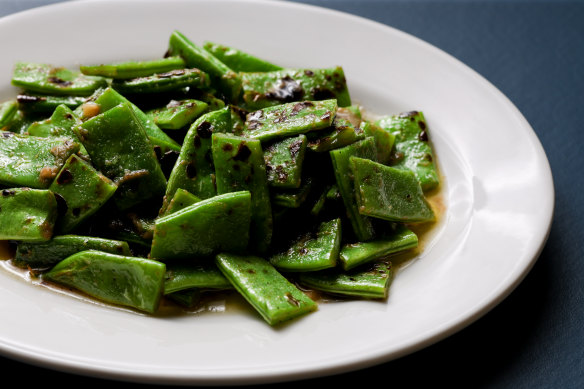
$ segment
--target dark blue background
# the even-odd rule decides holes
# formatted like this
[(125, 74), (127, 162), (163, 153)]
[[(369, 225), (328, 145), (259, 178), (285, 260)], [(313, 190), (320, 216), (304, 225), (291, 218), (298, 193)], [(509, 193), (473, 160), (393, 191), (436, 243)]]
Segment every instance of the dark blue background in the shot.
[[(531, 124), (542, 143), (552, 167), (556, 192), (555, 214), (549, 239), (537, 263), (521, 285), (502, 303), (481, 319), (464, 330), (433, 346), (395, 361), (356, 372), (311, 380), (300, 384), (333, 385), (347, 384), (351, 378), (363, 384), (388, 387), (444, 385), (480, 388), (584, 388), (584, 284), (583, 215), (584, 120), (584, 1), (458, 0), (312, 0), (299, 2), (331, 8), (369, 18), (405, 31), (427, 41), (453, 55), (480, 73), (509, 97)], [(0, 367), (5, 380), (10, 376), (35, 384), (84, 385), (93, 383), (129, 387), (138, 385), (115, 383), (51, 371), (0, 358)], [(59, 1), (24, 0), (0, 0), (0, 16)], [(280, 385), (292, 387), (300, 383), (295, 382)]]

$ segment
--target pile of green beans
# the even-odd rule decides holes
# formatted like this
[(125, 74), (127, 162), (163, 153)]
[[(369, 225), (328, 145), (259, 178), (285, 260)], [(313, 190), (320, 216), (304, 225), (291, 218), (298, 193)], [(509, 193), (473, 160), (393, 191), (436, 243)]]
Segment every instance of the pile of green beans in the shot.
[(349, 298), (386, 299), (394, 273), (390, 255), (417, 248), (418, 238), (411, 226), (435, 222), (436, 216), (426, 196), (441, 186), (423, 112), (414, 111), (368, 120), (351, 99), (342, 67), (290, 69), (281, 67), (236, 49), (207, 41), (200, 47), (176, 30), (170, 37), (166, 55), (161, 59), (81, 66), (78, 72), (48, 64), (16, 63), (11, 83), (21, 89), (19, 96), (0, 105), (0, 239), (16, 245), (12, 264), (26, 269), (45, 282), (66, 285), (98, 300), (154, 314), (160, 309), (161, 299), (188, 308), (196, 307), (206, 295), (235, 288), (271, 326), (313, 312), (318, 307), (307, 290)]

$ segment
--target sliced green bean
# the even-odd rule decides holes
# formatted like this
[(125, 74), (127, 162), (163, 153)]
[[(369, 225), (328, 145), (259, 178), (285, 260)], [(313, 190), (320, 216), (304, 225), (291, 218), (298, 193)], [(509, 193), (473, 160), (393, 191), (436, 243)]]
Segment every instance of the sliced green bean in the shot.
[(350, 157), (350, 166), (355, 182), (355, 193), (359, 214), (391, 221), (402, 222), (426, 222), (435, 220), (435, 215), (425, 197), (418, 181), (412, 171), (393, 168), (362, 158)]
[(52, 236), (57, 215), (57, 202), (53, 193), (47, 190), (43, 190), (24, 188), (13, 188), (0, 190), (0, 240), (39, 241), (48, 241)]
[(392, 151), (395, 140), (395, 135), (386, 130), (385, 130), (373, 123), (366, 121), (362, 121), (362, 129), (365, 135), (372, 137), (376, 140), (375, 141), (377, 153), (377, 162), (384, 164), (388, 164), (390, 163)]
[(195, 261), (199, 258), (208, 256), (220, 251), (241, 252), (247, 248), (251, 215), (251, 194), (245, 190), (216, 196), (199, 202), (169, 215), (157, 219), (154, 234), (150, 256), (161, 260), (184, 259)]
[(270, 245), (272, 234), (272, 214), (265, 163), (260, 141), (236, 136), (229, 134), (221, 134), (215, 133), (212, 137), (212, 152), (215, 169), (217, 189), (217, 193), (227, 193), (242, 190), (247, 190), (251, 191), (252, 213), (252, 219), (250, 231), (250, 245), (258, 252), (265, 252)]
[(271, 199), (275, 206), (277, 205), (288, 208), (298, 208), (304, 204), (312, 190), (314, 185), (313, 179), (311, 177), (307, 177), (303, 182), (300, 188), (290, 189), (281, 188), (275, 189), (271, 191)]
[(378, 299), (383, 299), (387, 298), (390, 286), (393, 279), (393, 270), (390, 263), (386, 263), (381, 262), (373, 265), (368, 270), (356, 269), (345, 273), (338, 270), (326, 270), (321, 272), (303, 273), (299, 275), (299, 280), (301, 284), (309, 288), (337, 295), (352, 297)]
[(48, 272), (44, 274), (43, 279), (66, 285), (79, 290), (91, 296), (106, 302), (130, 307), (152, 313), (157, 310), (163, 290), (166, 267), (164, 263), (148, 259), (126, 256), (122, 256), (94, 250), (78, 252), (60, 262)]
[(32, 92), (43, 94), (66, 95), (89, 96), (98, 88), (107, 86), (105, 78), (88, 76), (60, 67), (55, 67), (51, 65), (19, 62), (15, 66), (11, 84)]
[(87, 97), (83, 96), (59, 96), (43, 95), (27, 93), (17, 95), (17, 100), (19, 109), (31, 113), (52, 113), (58, 106), (63, 105), (67, 106), (70, 109), (75, 109), (86, 101)]
[(18, 109), (18, 104), (16, 100), (11, 100), (0, 104), (0, 130), (4, 130), (10, 124), (17, 113)]
[(335, 118), (331, 129), (323, 131), (310, 133), (307, 135), (310, 139), (307, 147), (316, 152), (324, 152), (343, 147), (351, 144), (366, 137), (364, 132), (359, 127), (355, 127), (349, 120), (340, 118)]
[[(141, 123), (154, 147), (159, 146), (162, 154), (170, 150), (180, 151), (181, 147), (177, 142), (172, 139), (159, 128), (145, 113), (119, 93), (112, 88), (108, 88), (103, 90), (98, 91), (91, 97), (87, 103), (79, 107), (75, 112), (83, 120), (87, 120), (96, 115), (104, 112), (121, 104), (128, 103)], [(89, 114), (83, 114), (85, 110)]]
[(174, 100), (170, 101), (165, 107), (145, 112), (155, 123), (159, 127), (163, 129), (175, 130), (183, 128), (188, 125), (189, 125), (208, 109), (208, 105), (204, 102), (192, 99), (178, 101)]
[(316, 271), (328, 268), (335, 267), (339, 254), (341, 238), (341, 223), (340, 219), (335, 219), (330, 221), (321, 223), (318, 227), (316, 233), (307, 233), (303, 234), (295, 240), (290, 248), (286, 251), (275, 255), (270, 258), (271, 264), (280, 270), (295, 272)]
[(167, 270), (165, 278), (165, 295), (187, 289), (196, 288), (200, 290), (204, 290), (209, 289), (216, 290), (233, 289), (232, 285), (218, 268), (214, 262), (209, 262), (194, 264), (172, 263), (167, 264)]
[(266, 322), (273, 326), (285, 321), (304, 315), (317, 309), (316, 303), (309, 298), (284, 277), (266, 260), (258, 257), (250, 256), (241, 256), (230, 254), (220, 254), (215, 258), (219, 268), (236, 289), (260, 314)]
[(240, 73), (243, 85), (243, 106), (249, 110), (257, 110), (274, 105), (305, 100), (319, 100), (336, 99), (340, 107), (351, 106), (351, 100), (342, 67), (322, 69), (287, 69), (269, 72), (258, 72)]
[(198, 68), (207, 73), (214, 79), (214, 83), (218, 84), (219, 89), (225, 94), (230, 101), (237, 102), (241, 91), (241, 80), (235, 72), (209, 52), (191, 42), (188, 38), (178, 31), (174, 31), (170, 36), (168, 54), (181, 56), (185, 61), (188, 67)]
[(29, 135), (41, 137), (68, 137), (79, 143), (80, 147), (79, 154), (83, 156), (84, 158), (89, 159), (88, 154), (84, 147), (79, 140), (73, 128), (81, 124), (81, 120), (75, 115), (73, 111), (65, 105), (61, 105), (56, 108), (51, 117), (42, 121), (38, 121), (30, 125), (27, 131)]
[(235, 72), (262, 72), (273, 71), (283, 69), (280, 66), (273, 64), (237, 49), (223, 45), (210, 42), (205, 42), (203, 46), (205, 50), (209, 52)]
[(146, 200), (163, 196), (166, 188), (166, 180), (151, 144), (140, 121), (136, 116), (131, 106), (126, 103), (113, 108), (86, 121), (76, 129), (79, 138), (90, 155), (93, 165), (119, 186), (115, 196), (116, 204), (123, 210)]
[(165, 216), (178, 211), (202, 200), (198, 197), (183, 189), (178, 188), (175, 192), (165, 211), (159, 216)]
[(371, 241), (343, 245), (339, 255), (339, 261), (344, 270), (349, 270), (366, 263), (369, 263), (395, 253), (417, 247), (418, 243), (418, 239), (417, 235), (405, 227), (401, 226), (397, 230), (385, 237), (375, 239)]
[(6, 131), (0, 131), (0, 183), (7, 186), (18, 186), (42, 189), (47, 189), (69, 156), (79, 151), (79, 144), (68, 138), (46, 138), (21, 135)]
[(178, 188), (183, 188), (203, 200), (217, 195), (215, 172), (213, 161), (211, 136), (215, 133), (228, 132), (231, 127), (229, 107), (225, 107), (220, 110), (207, 113), (197, 119), (190, 127), (184, 139), (180, 154), (171, 172), (166, 190), (163, 212)]
[(269, 185), (273, 187), (292, 188), (296, 188), (300, 187), (303, 162), (306, 150), (307, 140), (305, 135), (298, 135), (300, 136), (286, 138), (283, 140), (272, 143), (264, 149), (264, 155)]
[(395, 167), (405, 168), (413, 171), (425, 192), (437, 187), (440, 182), (433, 149), (429, 142), (428, 127), (427, 123), (422, 112), (415, 111), (411, 111), (394, 116), (381, 118), (375, 124), (395, 135), (395, 151), (389, 164)]
[(179, 69), (185, 68), (185, 63), (183, 59), (179, 57), (169, 57), (167, 58), (158, 59), (147, 61), (130, 61), (111, 64), (89, 65), (81, 65), (80, 70), (83, 74), (93, 76), (100, 76), (115, 79), (129, 79), (148, 76), (159, 73), (164, 73)]
[(331, 126), (337, 110), (337, 103), (335, 99), (315, 102), (307, 101), (277, 105), (268, 107), (248, 114), (245, 126), (244, 136), (266, 141), (276, 138), (294, 136), (312, 131), (322, 130)]
[(374, 139), (370, 137), (339, 149), (330, 151), (331, 160), (332, 159), (337, 186), (345, 205), (346, 211), (352, 226), (355, 234), (360, 241), (364, 241), (372, 239), (374, 235), (374, 230), (370, 220), (367, 217), (360, 214), (355, 197), (355, 188), (350, 167), (349, 160), (351, 156), (357, 156), (370, 159), (375, 160), (377, 156)]
[(72, 155), (66, 162), (49, 188), (53, 192), (57, 194), (64, 200), (66, 207), (65, 212), (61, 214), (57, 223), (56, 230), (60, 233), (67, 233), (71, 231), (82, 222), (99, 210), (114, 194), (118, 186), (105, 176), (94, 169), (91, 164), (84, 161), (76, 155)]
[(34, 269), (50, 267), (72, 255), (79, 252), (89, 250), (97, 250), (125, 256), (132, 256), (129, 247), (126, 242), (89, 236), (65, 235), (55, 236), (50, 240), (46, 242), (23, 242), (18, 245), (13, 263), (21, 267), (29, 267)]
[(174, 70), (164, 73), (160, 73), (149, 76), (135, 78), (127, 80), (114, 80), (111, 85), (116, 90), (122, 94), (160, 93), (178, 90), (187, 87), (202, 89), (208, 88), (210, 84), (209, 76), (204, 72), (195, 68), (183, 69)]

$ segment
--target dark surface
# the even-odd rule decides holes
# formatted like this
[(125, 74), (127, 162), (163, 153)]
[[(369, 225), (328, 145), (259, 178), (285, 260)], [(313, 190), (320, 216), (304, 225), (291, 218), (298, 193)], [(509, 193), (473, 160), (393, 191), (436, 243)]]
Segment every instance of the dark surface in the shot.
[[(511, 99), (533, 127), (544, 147), (553, 171), (556, 193), (555, 215), (549, 239), (537, 263), (521, 285), (504, 301), (484, 317), (460, 332), (428, 348), (389, 363), (347, 374), (280, 385), (291, 387), (301, 384), (338, 385), (354, 379), (366, 385), (385, 379), (388, 387), (441, 385), (498, 388), (584, 388), (584, 290), (583, 209), (584, 134), (584, 2), (544, 1), (446, 0), (442, 1), (422, 0), (410, 1), (388, 0), (314, 0), (301, 2), (326, 7), (369, 18), (405, 31), (427, 41), (453, 55), (480, 73)], [(131, 388), (139, 385), (99, 380), (42, 369), (0, 358), (2, 371), (11, 377), (30, 378), (34, 383), (67, 385), (102, 384)], [(0, 0), (0, 16), (59, 1), (20, 0)]]

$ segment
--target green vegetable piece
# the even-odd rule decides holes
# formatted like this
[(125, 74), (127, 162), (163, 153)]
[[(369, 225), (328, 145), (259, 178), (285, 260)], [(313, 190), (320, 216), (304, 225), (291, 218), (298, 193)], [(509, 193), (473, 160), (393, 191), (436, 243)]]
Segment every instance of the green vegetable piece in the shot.
[(177, 189), (181, 188), (186, 190), (198, 197), (204, 199), (215, 196), (217, 192), (215, 185), (215, 170), (213, 166), (213, 160), (211, 146), (211, 134), (229, 131), (231, 127), (229, 107), (220, 110), (207, 113), (196, 120), (189, 129), (184, 139), (180, 154), (171, 172), (165, 194), (165, 202), (162, 209), (165, 210)]
[(343, 147), (349, 145), (365, 138), (364, 132), (359, 128), (354, 126), (349, 120), (336, 117), (333, 123), (333, 127), (329, 130), (319, 132), (309, 133), (308, 135), (310, 139), (307, 146), (313, 151), (318, 152), (324, 152)]
[(165, 107), (157, 109), (147, 112), (147, 114), (155, 123), (159, 127), (163, 129), (175, 130), (183, 128), (191, 123), (207, 110), (208, 106), (206, 103), (192, 99), (178, 101), (174, 100), (170, 101)]
[(49, 113), (54, 112), (57, 107), (61, 105), (65, 105), (70, 109), (75, 109), (86, 101), (87, 97), (83, 96), (59, 96), (43, 95), (27, 93), (17, 95), (18, 104), (20, 109), (28, 113)]
[(165, 297), (170, 299), (176, 303), (182, 306), (187, 308), (191, 308), (195, 306), (200, 300), (202, 295), (201, 291), (195, 288), (187, 289), (168, 294)]
[(320, 224), (316, 233), (306, 233), (297, 238), (291, 247), (287, 251), (275, 255), (270, 258), (271, 264), (280, 270), (285, 271), (297, 272), (314, 271), (322, 270), (328, 268), (335, 267), (339, 254), (341, 238), (341, 219), (335, 219)]
[(164, 73), (179, 69), (185, 68), (185, 62), (179, 57), (170, 57), (166, 58), (158, 59), (147, 61), (131, 61), (111, 64), (89, 65), (81, 65), (80, 69), (83, 74), (93, 76), (100, 76), (115, 79), (129, 79), (148, 76), (159, 73)]
[(198, 264), (193, 264), (171, 263), (167, 265), (167, 269), (165, 281), (165, 295), (179, 291), (192, 288), (203, 289), (221, 290), (234, 288), (223, 274), (217, 267), (214, 262), (205, 262)]
[(27, 131), (30, 125), (39, 120), (46, 119), (46, 116), (33, 113), (24, 112), (20, 110), (18, 110), (11, 119), (4, 127), (0, 128), (0, 130), (5, 131), (9, 131), (17, 134), (24, 135), (28, 135)]
[(47, 190), (41, 190), (25, 188), (14, 188), (0, 190), (0, 240), (39, 241), (45, 241), (50, 239), (53, 233), (54, 225), (57, 215), (57, 203), (54, 194)]
[(215, 169), (217, 189), (217, 193), (225, 193), (242, 190), (247, 190), (251, 191), (252, 218), (250, 230), (250, 246), (258, 252), (266, 251), (271, 242), (272, 232), (272, 214), (265, 163), (260, 141), (239, 137), (229, 134), (221, 134), (215, 133), (212, 137), (212, 152)]
[[(121, 104), (126, 103), (130, 105), (136, 116), (144, 128), (152, 144), (161, 148), (161, 152), (164, 153), (170, 150), (180, 151), (181, 147), (179, 144), (163, 132), (147, 115), (118, 92), (111, 88), (98, 91), (94, 96), (93, 95), (88, 104), (91, 108), (92, 103), (97, 104), (97, 113), (102, 113)], [(81, 118), (86, 120), (91, 117), (83, 117), (83, 105), (76, 112)]]
[(248, 114), (246, 122), (245, 136), (263, 141), (267, 141), (272, 139), (299, 135), (311, 131), (321, 130), (331, 126), (337, 110), (337, 103), (335, 99), (315, 102), (306, 101), (291, 103), (268, 107)]
[(332, 160), (337, 186), (343, 200), (347, 214), (355, 234), (360, 241), (366, 241), (372, 239), (374, 235), (374, 230), (370, 220), (366, 217), (360, 214), (355, 197), (355, 188), (352, 177), (349, 160), (351, 156), (361, 157), (375, 160), (377, 155), (374, 139), (370, 137), (339, 149), (330, 151), (330, 155)]
[(395, 135), (385, 130), (373, 123), (366, 121), (362, 122), (362, 129), (365, 135), (372, 137), (376, 140), (375, 141), (377, 153), (377, 162), (384, 164), (389, 164), (391, 158), (391, 154), (393, 146), (395, 139)]
[(375, 299), (385, 299), (388, 295), (390, 285), (393, 279), (393, 271), (391, 264), (382, 262), (374, 264), (370, 269), (365, 270), (357, 269), (344, 273), (337, 270), (318, 272), (300, 274), (299, 279), (300, 283), (309, 288), (325, 292), (343, 296)]
[(195, 68), (190, 69), (182, 69), (174, 70), (164, 73), (160, 73), (145, 77), (140, 77), (127, 80), (113, 80), (112, 87), (120, 93), (125, 94), (156, 93), (160, 93), (178, 90), (182, 88), (189, 87), (204, 89), (209, 87), (210, 81), (209, 76), (204, 72)]
[(375, 124), (395, 135), (394, 153), (390, 165), (396, 167), (408, 169), (414, 172), (424, 192), (426, 192), (437, 187), (440, 181), (435, 159), (435, 155), (429, 142), (428, 127), (422, 112), (413, 111), (394, 116), (381, 118)]
[(230, 101), (237, 102), (240, 96), (242, 84), (238, 74), (210, 53), (202, 48), (194, 44), (180, 32), (174, 31), (171, 35), (169, 42), (169, 47), (168, 51), (169, 55), (179, 55), (184, 59), (187, 66), (197, 68), (209, 74), (213, 79), (213, 83), (218, 85), (219, 89), (225, 94)]
[(65, 235), (60, 236), (55, 236), (47, 242), (37, 243), (22, 242), (18, 245), (13, 263), (18, 266), (23, 267), (30, 267), (34, 269), (48, 268), (76, 253), (88, 250), (96, 250), (126, 256), (132, 256), (129, 247), (126, 242), (89, 236)]
[(350, 162), (351, 170), (354, 176), (356, 190), (355, 194), (360, 214), (390, 221), (403, 222), (426, 222), (435, 220), (434, 213), (425, 198), (422, 190), (413, 172), (390, 167), (366, 159), (351, 157)]
[(37, 93), (43, 94), (87, 96), (91, 95), (96, 89), (106, 86), (106, 80), (99, 77), (92, 77), (60, 67), (55, 67), (51, 65), (20, 62), (16, 64), (12, 79), (12, 85)]
[(178, 211), (198, 202), (202, 200), (184, 189), (178, 188), (175, 193), (166, 209), (160, 216), (165, 216)]
[(277, 205), (288, 208), (299, 208), (307, 199), (312, 189), (313, 185), (313, 180), (310, 176), (303, 181), (303, 182), (300, 188), (294, 189), (281, 189), (273, 190), (271, 195), (271, 199), (274, 205)]
[(310, 211), (311, 216), (316, 216), (320, 215), (324, 208), (327, 201), (327, 194), (330, 190), (331, 188), (332, 187), (328, 186), (324, 188), (316, 201)]
[(118, 187), (112, 181), (97, 171), (89, 164), (76, 155), (72, 155), (67, 161), (49, 188), (53, 192), (60, 195), (66, 203), (66, 211), (60, 215), (57, 223), (56, 230), (61, 233), (67, 233), (71, 231), (82, 222), (99, 210), (115, 192)]
[(283, 68), (234, 48), (210, 42), (205, 42), (203, 46), (205, 50), (209, 52), (235, 72), (264, 72), (280, 70)]
[(242, 136), (245, 129), (245, 122), (248, 111), (245, 110), (239, 107), (234, 105), (230, 105), (231, 113), (232, 128), (231, 133), (236, 134), (234, 135)]
[(18, 104), (16, 100), (11, 100), (0, 104), (0, 130), (4, 130), (10, 124), (17, 113), (18, 109)]
[(148, 259), (128, 256), (122, 256), (95, 250), (87, 250), (75, 254), (60, 262), (48, 272), (44, 274), (43, 279), (66, 285), (77, 289), (91, 296), (106, 302), (130, 307), (151, 313), (156, 312), (163, 291), (166, 268), (164, 263)]
[(340, 107), (351, 106), (351, 100), (342, 67), (322, 69), (287, 69), (269, 72), (258, 72), (240, 73), (243, 84), (243, 103), (245, 108), (249, 110), (257, 110), (279, 104), (305, 100), (315, 100), (336, 99)]
[(264, 153), (264, 157), (269, 185), (273, 187), (294, 188), (300, 188), (302, 167), (306, 150), (307, 140), (305, 135), (298, 135), (300, 136), (286, 138), (283, 140), (275, 142), (265, 148)]
[(249, 237), (249, 229), (251, 217), (251, 194), (246, 191), (241, 191), (217, 196), (201, 201), (174, 213), (156, 220), (154, 235), (150, 256), (161, 260), (178, 259), (185, 259), (194, 260), (200, 257), (205, 257), (221, 251), (242, 252), (247, 248)]
[(61, 105), (56, 108), (51, 117), (43, 121), (36, 122), (30, 125), (27, 131), (29, 135), (41, 137), (68, 137), (79, 143), (80, 147), (79, 154), (88, 158), (88, 154), (83, 145), (79, 141), (73, 127), (80, 125), (82, 121), (65, 105)]
[(402, 226), (388, 236), (380, 238), (367, 242), (360, 242), (352, 244), (347, 244), (342, 246), (339, 256), (339, 261), (344, 270), (350, 270), (360, 265), (381, 259), (391, 254), (417, 247), (418, 243), (417, 235), (405, 227)]
[(257, 310), (267, 323), (274, 325), (304, 315), (317, 309), (317, 304), (287, 280), (267, 261), (261, 258), (252, 256), (241, 256), (225, 253), (217, 255), (216, 260), (219, 268), (240, 294)]
[(0, 183), (9, 186), (18, 186), (42, 189), (48, 188), (54, 178), (70, 155), (79, 151), (79, 144), (68, 138), (45, 138), (20, 135), (5, 131), (0, 131)]
[(136, 116), (131, 106), (126, 103), (111, 109), (88, 120), (76, 129), (79, 138), (82, 142), (90, 155), (93, 165), (119, 186), (115, 196), (116, 203), (120, 209), (125, 209), (151, 198), (162, 197), (166, 188), (166, 180), (151, 144), (141, 123)]
[(61, 105), (56, 108), (51, 117), (43, 121), (35, 122), (27, 129), (30, 136), (47, 137), (53, 136), (60, 137), (69, 137), (76, 140), (77, 138), (75, 132), (73, 131), (73, 127), (81, 124), (81, 120), (65, 105)]

